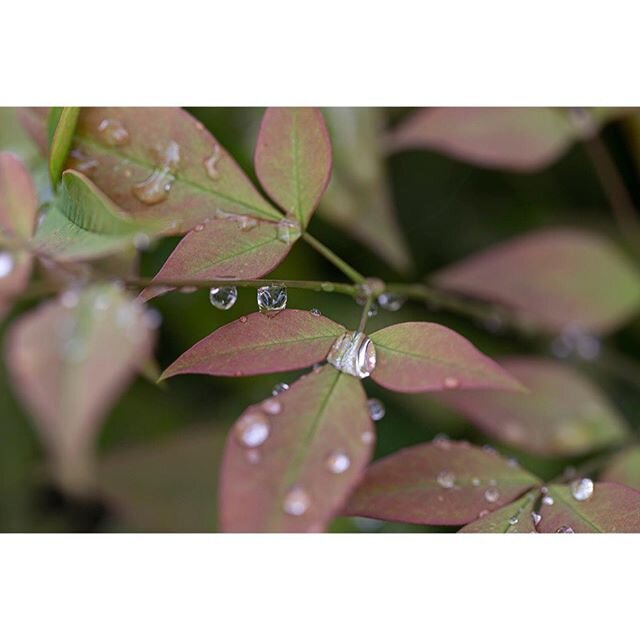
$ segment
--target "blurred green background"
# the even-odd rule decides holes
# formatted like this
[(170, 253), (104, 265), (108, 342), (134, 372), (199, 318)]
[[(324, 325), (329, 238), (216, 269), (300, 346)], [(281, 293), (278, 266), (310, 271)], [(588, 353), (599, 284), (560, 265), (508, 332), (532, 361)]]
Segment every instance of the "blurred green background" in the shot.
[[(42, 451), (29, 419), (11, 392), (3, 364), (0, 373), (0, 531), (216, 531), (217, 471), (227, 430), (246, 405), (267, 397), (275, 383), (295, 381), (298, 372), (242, 379), (178, 376), (161, 388), (139, 378), (124, 394), (106, 419), (100, 437), (99, 495), (92, 502), (70, 502), (49, 486)], [(314, 216), (309, 231), (364, 274), (390, 280), (417, 281), (435, 269), (515, 235), (543, 227), (572, 225), (594, 229), (619, 241), (604, 193), (583, 149), (577, 144), (549, 169), (526, 175), (477, 168), (428, 151), (402, 152), (385, 161), (400, 227), (414, 265), (409, 273), (398, 274), (362, 244), (320, 215)], [(377, 457), (443, 433), (481, 443), (490, 442), (462, 419), (424, 396), (401, 396), (364, 381), (369, 394), (384, 401), (387, 415), (378, 424)], [(195, 342), (223, 324), (256, 309), (255, 292), (241, 289), (237, 306), (225, 313), (210, 306), (206, 290), (191, 293), (171, 293), (151, 301), (163, 317), (156, 357), (163, 369)], [(549, 353), (547, 342), (526, 340), (507, 331), (496, 333), (463, 318), (431, 310), (418, 303), (408, 303), (397, 313), (381, 311), (368, 324), (370, 331), (392, 323), (416, 319), (436, 321), (457, 330), (488, 354)], [(262, 110), (255, 108), (198, 108), (189, 110), (208, 127), (253, 178), (251, 158)], [(603, 135), (637, 204), (640, 200), (633, 121), (618, 121), (605, 128)], [(298, 243), (272, 277), (321, 280), (343, 280), (343, 276), (304, 243)], [(591, 364), (585, 369), (637, 431), (639, 426), (640, 396), (634, 384)], [(362, 311), (349, 297), (289, 290), (289, 307), (307, 309), (318, 307), (324, 315), (355, 327)], [(11, 109), (0, 109), (0, 148), (14, 150), (27, 160), (42, 187), (47, 179), (34, 148), (20, 130)], [(331, 531), (426, 531), (439, 529), (342, 518), (332, 524)], [(576, 460), (542, 460), (493, 444), (547, 479)], [(640, 354), (640, 324), (637, 320), (608, 340), (620, 351), (637, 359)], [(178, 241), (165, 239), (142, 256), (141, 273), (152, 277)], [(15, 316), (35, 303), (20, 303), (1, 321), (2, 338)], [(404, 109), (389, 109), (378, 113), (388, 127), (404, 115)]]

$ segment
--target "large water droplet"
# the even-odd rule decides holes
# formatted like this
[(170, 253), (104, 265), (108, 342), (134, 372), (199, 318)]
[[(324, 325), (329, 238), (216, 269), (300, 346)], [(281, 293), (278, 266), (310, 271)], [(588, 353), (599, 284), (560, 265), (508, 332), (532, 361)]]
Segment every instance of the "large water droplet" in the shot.
[(327, 361), (340, 371), (361, 379), (370, 376), (374, 369), (376, 364), (376, 355), (375, 346), (368, 336), (361, 332), (346, 332), (335, 341), (327, 357)]
[(294, 487), (286, 494), (283, 505), (283, 509), (288, 515), (297, 516), (302, 516), (309, 509), (311, 501), (308, 493), (303, 489), (299, 487)]
[(247, 448), (253, 448), (261, 446), (269, 437), (270, 427), (267, 417), (257, 412), (251, 412), (242, 416), (235, 425), (235, 434), (240, 445)]
[(341, 474), (348, 470), (351, 465), (351, 461), (348, 455), (343, 451), (337, 451), (330, 453), (326, 460), (326, 465), (329, 471), (334, 474)]
[(296, 241), (301, 235), (300, 225), (294, 221), (283, 219), (276, 224), (276, 235), (278, 240), (288, 245)]
[(556, 529), (555, 533), (575, 533), (575, 531), (569, 526), (562, 526), (557, 529)]
[(379, 400), (375, 398), (371, 398), (367, 400), (367, 407), (370, 418), (374, 421), (378, 421), (384, 418), (386, 412), (384, 404)]
[(219, 145), (215, 144), (212, 154), (207, 158), (204, 162), (205, 169), (207, 174), (210, 179), (215, 180), (219, 178), (219, 171), (217, 165), (221, 157), (221, 149)]
[(257, 289), (257, 298), (258, 308), (260, 312), (270, 314), (275, 314), (286, 308), (287, 302), (287, 288), (283, 285), (270, 285), (261, 287)]
[(175, 179), (174, 175), (179, 166), (180, 160), (180, 146), (174, 141), (169, 141), (165, 147), (156, 148), (160, 168), (154, 169), (150, 176), (143, 181), (136, 184), (132, 187), (132, 191), (136, 198), (145, 204), (151, 205), (159, 203), (167, 199), (173, 183)]
[(98, 126), (98, 132), (101, 139), (109, 146), (125, 146), (129, 141), (129, 133), (120, 120), (114, 119), (103, 119)]
[(210, 303), (216, 308), (222, 310), (228, 310), (232, 308), (238, 299), (238, 294), (236, 286), (229, 286), (227, 287), (214, 287), (210, 289), (209, 296)]
[(272, 392), (272, 396), (276, 396), (283, 392), (288, 390), (290, 386), (286, 383), (278, 383), (273, 387)]
[(14, 268), (15, 262), (13, 255), (11, 253), (4, 251), (0, 251), (0, 278), (4, 278), (10, 275)]
[(484, 497), (487, 502), (494, 503), (499, 500), (500, 496), (498, 489), (494, 487), (490, 487), (484, 492)]
[(377, 299), (378, 303), (383, 310), (393, 312), (398, 311), (402, 307), (406, 300), (406, 298), (398, 294), (390, 292), (383, 292)]
[(593, 481), (588, 478), (583, 478), (575, 480), (571, 484), (571, 492), (573, 497), (578, 501), (587, 501), (593, 494), (594, 488)]
[(554, 504), (554, 499), (550, 495), (546, 495), (542, 498), (542, 502), (544, 505), (551, 506)]
[(471, 482), (472, 486), (476, 487), (480, 486), (481, 482), (479, 478), (475, 477), (474, 476), (471, 480)]
[(449, 489), (453, 488), (455, 485), (455, 474), (449, 471), (443, 471), (438, 474), (436, 479), (438, 484), (439, 485), (444, 488)]
[(322, 316), (322, 312), (318, 309), (316, 308), (312, 308), (310, 311), (311, 314), (317, 317), (318, 317)]

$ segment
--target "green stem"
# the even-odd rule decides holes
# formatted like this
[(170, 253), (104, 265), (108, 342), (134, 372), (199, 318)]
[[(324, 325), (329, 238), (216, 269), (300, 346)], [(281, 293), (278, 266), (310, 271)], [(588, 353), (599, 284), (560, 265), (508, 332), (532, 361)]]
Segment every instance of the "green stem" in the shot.
[(370, 295), (367, 298), (363, 308), (357, 331), (360, 333), (364, 332), (369, 315), (369, 312), (372, 306), (374, 300), (374, 296)]
[(314, 237), (305, 231), (301, 237), (311, 246), (341, 271), (356, 284), (359, 284), (365, 281), (365, 277), (349, 265), (332, 251)]

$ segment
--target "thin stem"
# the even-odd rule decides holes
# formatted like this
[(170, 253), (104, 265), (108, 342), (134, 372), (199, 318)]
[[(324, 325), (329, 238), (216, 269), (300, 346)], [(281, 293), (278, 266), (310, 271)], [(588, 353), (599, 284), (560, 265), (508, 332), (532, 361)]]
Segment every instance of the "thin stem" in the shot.
[(359, 284), (365, 281), (365, 277), (353, 268), (322, 243), (305, 231), (302, 235), (302, 237), (305, 241), (334, 265), (356, 284)]
[(370, 294), (367, 298), (363, 308), (357, 331), (360, 333), (364, 332), (369, 315), (369, 312), (372, 306), (374, 300), (374, 296)]
[(634, 249), (640, 250), (640, 218), (622, 178), (606, 146), (598, 135), (584, 141), (585, 148), (610, 203), (615, 220), (621, 232)]

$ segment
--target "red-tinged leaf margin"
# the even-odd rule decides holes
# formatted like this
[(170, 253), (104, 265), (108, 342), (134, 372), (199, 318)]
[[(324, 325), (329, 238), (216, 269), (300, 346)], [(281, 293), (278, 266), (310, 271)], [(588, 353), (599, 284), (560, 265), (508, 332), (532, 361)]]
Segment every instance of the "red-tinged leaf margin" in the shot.
[(552, 498), (553, 504), (542, 503), (540, 510), (542, 518), (537, 529), (543, 533), (560, 533), (559, 529), (569, 527), (576, 533), (640, 533), (640, 492), (620, 484), (605, 482), (595, 482), (592, 497), (581, 502), (572, 497), (571, 486), (553, 485), (548, 486), (548, 496)]
[[(223, 530), (229, 532), (318, 532), (324, 530), (329, 522), (342, 508), (348, 496), (359, 481), (372, 453), (375, 434), (366, 406), (366, 397), (359, 379), (341, 373), (329, 365), (300, 378), (286, 391), (262, 403), (249, 407), (238, 420), (227, 438), (220, 479), (220, 521)], [(237, 432), (247, 420), (269, 420), (270, 434), (266, 441), (256, 449), (247, 449), (240, 445)], [(307, 510), (300, 515), (290, 515), (284, 511), (285, 498), (293, 489), (305, 491), (309, 499)], [(351, 465), (341, 473), (332, 473), (328, 466), (328, 458), (337, 452), (344, 452), (349, 458)], [(274, 402), (280, 403), (280, 412), (274, 412)]]
[[(369, 468), (364, 479), (352, 495), (346, 508), (347, 515), (418, 524), (441, 525), (464, 525), (511, 502), (540, 481), (532, 475), (495, 454), (464, 442), (443, 441), (407, 448), (374, 462)], [(454, 485), (449, 487), (442, 486), (442, 475), (446, 473), (453, 474)]]
[(285, 309), (273, 317), (260, 313), (251, 314), (224, 325), (197, 343), (183, 354), (162, 373), (161, 380), (177, 375), (195, 373), (216, 376), (247, 376), (301, 369), (323, 361), (326, 357), (333, 343), (346, 330), (343, 326), (323, 316), (317, 316), (307, 310)]
[(56, 189), (61, 177), (70, 151), (73, 143), (73, 138), (80, 111), (80, 107), (64, 107), (55, 115), (56, 121), (52, 123), (53, 133), (50, 143), (49, 156), (49, 174), (53, 188)]
[(290, 216), (296, 218), (302, 228), (307, 227), (308, 222), (328, 184), (331, 173), (332, 159), (331, 140), (321, 112), (318, 108), (268, 108), (264, 113), (258, 136), (254, 161), (257, 176), (261, 184), (270, 197)]
[(371, 378), (382, 386), (398, 392), (413, 393), (451, 389), (502, 389), (522, 391), (523, 387), (515, 378), (496, 363), (476, 349), (466, 338), (441, 325), (424, 322), (408, 322), (390, 326), (375, 332), (370, 336), (376, 348), (377, 362)]

